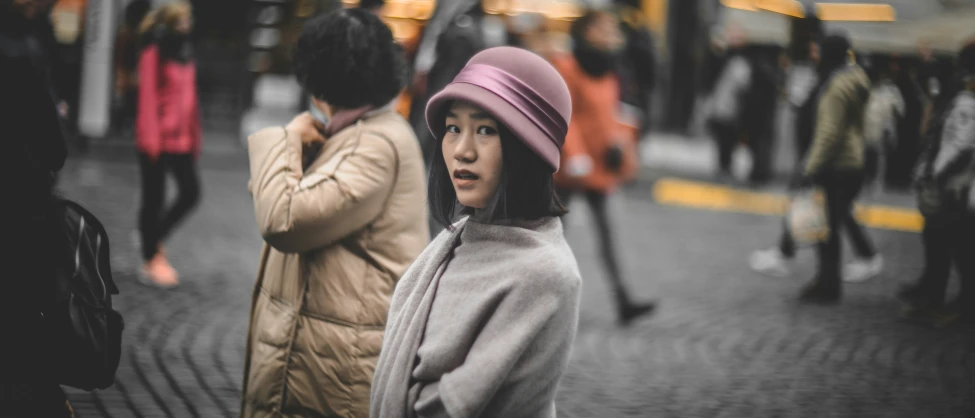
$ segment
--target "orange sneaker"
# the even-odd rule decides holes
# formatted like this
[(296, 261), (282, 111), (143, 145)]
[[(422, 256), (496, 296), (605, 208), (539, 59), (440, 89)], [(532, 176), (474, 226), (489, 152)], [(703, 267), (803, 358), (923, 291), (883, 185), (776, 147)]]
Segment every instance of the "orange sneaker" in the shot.
[(140, 279), (143, 284), (164, 289), (169, 289), (175, 287), (179, 284), (178, 279), (178, 274), (175, 270), (162, 255), (158, 254), (143, 266), (141, 270)]

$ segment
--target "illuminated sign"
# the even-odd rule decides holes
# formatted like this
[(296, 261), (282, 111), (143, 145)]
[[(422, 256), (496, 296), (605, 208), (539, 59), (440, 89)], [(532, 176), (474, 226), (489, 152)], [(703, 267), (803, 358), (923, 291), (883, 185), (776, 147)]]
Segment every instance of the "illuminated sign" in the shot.
[(896, 12), (894, 8), (888, 4), (865, 4), (843, 3), (817, 3), (816, 8), (818, 17), (824, 21), (880, 21), (890, 22), (896, 20)]
[[(815, 3), (816, 16), (822, 21), (857, 21), (890, 22), (896, 20), (896, 10), (888, 4), (838, 3)], [(749, 11), (767, 11), (800, 18), (805, 17), (805, 9), (801, 2), (794, 0), (720, 0), (725, 7)]]

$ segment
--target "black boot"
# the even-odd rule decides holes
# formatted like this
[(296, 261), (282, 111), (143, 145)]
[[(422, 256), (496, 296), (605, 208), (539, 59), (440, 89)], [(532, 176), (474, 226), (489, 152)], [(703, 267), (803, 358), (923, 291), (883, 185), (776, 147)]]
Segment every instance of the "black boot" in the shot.
[(623, 325), (629, 325), (634, 320), (640, 317), (652, 314), (655, 310), (656, 306), (655, 302), (649, 301), (651, 302), (637, 303), (626, 302), (619, 305), (619, 322)]
[(818, 281), (814, 281), (807, 285), (802, 291), (799, 298), (800, 302), (815, 304), (835, 304), (839, 302), (841, 298), (841, 289), (837, 286), (824, 286)]

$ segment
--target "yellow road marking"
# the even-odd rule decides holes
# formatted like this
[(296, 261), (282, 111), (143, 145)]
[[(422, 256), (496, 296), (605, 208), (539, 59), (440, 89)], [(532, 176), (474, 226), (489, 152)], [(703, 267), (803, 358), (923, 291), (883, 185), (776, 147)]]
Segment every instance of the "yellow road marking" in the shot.
[[(738, 190), (728, 187), (699, 182), (668, 178), (664, 178), (655, 182), (651, 192), (654, 200), (661, 204), (719, 211), (781, 216), (786, 213), (789, 201), (787, 196), (779, 194), (754, 192)], [(923, 218), (917, 210), (881, 205), (856, 205), (855, 216), (863, 225), (874, 228), (912, 232), (920, 232), (923, 227)]]

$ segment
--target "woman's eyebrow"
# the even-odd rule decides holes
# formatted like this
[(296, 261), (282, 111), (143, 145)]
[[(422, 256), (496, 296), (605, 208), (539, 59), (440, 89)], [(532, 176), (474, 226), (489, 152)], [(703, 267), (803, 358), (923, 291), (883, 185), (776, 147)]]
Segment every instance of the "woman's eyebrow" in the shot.
[(471, 116), (472, 119), (481, 120), (494, 120), (493, 116), (487, 113), (481, 112), (477, 112), (479, 113), (473, 113)]
[(451, 118), (458, 118), (458, 116), (453, 112), (448, 110), (446, 113), (446, 117)]

